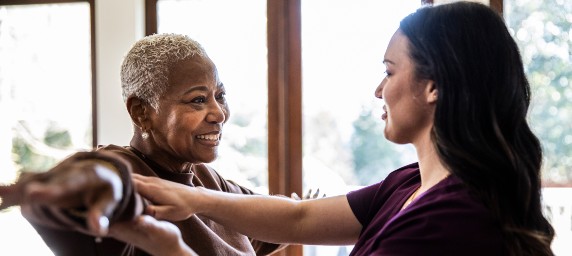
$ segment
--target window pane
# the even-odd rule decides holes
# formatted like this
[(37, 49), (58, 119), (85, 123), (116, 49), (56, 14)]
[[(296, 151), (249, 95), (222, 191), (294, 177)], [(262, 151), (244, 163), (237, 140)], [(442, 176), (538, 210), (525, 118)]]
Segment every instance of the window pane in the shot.
[[(19, 171), (44, 171), (75, 150), (92, 148), (92, 104), (90, 11), (88, 3), (75, 3), (73, 4), (55, 4), (0, 6), (0, 116), (4, 117), (0, 125), (0, 182), (4, 183), (13, 181)], [(3, 244), (2, 250), (24, 255), (47, 255), (51, 254), (32, 228), (20, 215), (19, 211), (11, 210), (0, 214), (0, 225), (5, 232), (0, 231), (0, 240), (15, 242)], [(29, 245), (37, 241), (38, 245)]]
[[(412, 147), (395, 145), (385, 140), (383, 133), (384, 125), (381, 121), (382, 101), (374, 97), (374, 92), (384, 75), (383, 56), (390, 38), (398, 27), (400, 19), (421, 6), (420, 0), (395, 1), (363, 0), (313, 0), (302, 2), (303, 120), (303, 190), (317, 189), (329, 196), (343, 194), (360, 186), (372, 184), (381, 180), (391, 171), (400, 166), (413, 161), (416, 157)], [(351, 247), (305, 246), (305, 255), (346, 255), (351, 251)]]
[(266, 0), (237, 1), (233, 0), (189, 0), (185, 1), (177, 0), (159, 0), (157, 5), (158, 13), (158, 33), (170, 32), (186, 34), (201, 43), (211, 58), (217, 66), (220, 77), (225, 86), (231, 113), (230, 118), (224, 129), (224, 138), (219, 149), (219, 158), (211, 164), (224, 177), (235, 181), (242, 185), (255, 190), (260, 193), (268, 193), (267, 156), (267, 68)]
[(520, 48), (528, 78), (532, 88), (532, 99), (530, 119), (533, 129), (540, 139), (543, 147), (544, 154), (543, 177), (543, 198), (545, 206), (545, 213), (555, 228), (557, 236), (553, 244), (553, 248), (556, 255), (572, 255), (572, 247), (570, 243), (572, 236), (572, 206), (570, 199), (572, 195), (572, 70), (572, 58), (572, 2), (561, 0), (505, 0), (504, 15), (512, 34)]

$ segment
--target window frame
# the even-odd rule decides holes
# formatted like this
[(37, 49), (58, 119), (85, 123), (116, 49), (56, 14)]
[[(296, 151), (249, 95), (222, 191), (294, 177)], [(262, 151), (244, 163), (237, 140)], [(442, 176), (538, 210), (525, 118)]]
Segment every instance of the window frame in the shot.
[(91, 101), (92, 113), (91, 111), (92, 119), (92, 147), (96, 147), (98, 144), (98, 139), (97, 135), (98, 133), (97, 126), (98, 128), (97, 117), (97, 91), (96, 84), (97, 86), (96, 73), (96, 49), (95, 44), (96, 40), (95, 29), (95, 0), (3, 0), (0, 4), (0, 6), (20, 5), (43, 4), (51, 4), (72, 3), (87, 2), (90, 7), (90, 30), (91, 37), (90, 41), (91, 67), (91, 95), (92, 93)]

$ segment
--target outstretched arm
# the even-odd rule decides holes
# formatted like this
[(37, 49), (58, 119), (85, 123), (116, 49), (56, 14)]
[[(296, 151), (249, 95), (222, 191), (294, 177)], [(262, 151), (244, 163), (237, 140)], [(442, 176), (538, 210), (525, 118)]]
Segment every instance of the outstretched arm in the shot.
[(227, 193), (200, 188), (194, 188), (156, 178), (143, 176), (133, 175), (135, 185), (138, 192), (155, 204), (147, 207), (146, 212), (157, 218), (175, 221), (185, 219), (194, 214), (206, 216), (224, 225), (232, 228), (250, 237), (260, 240), (277, 243), (290, 243), (336, 245), (353, 244), (357, 239), (361, 230), (361, 225), (355, 217), (349, 206), (346, 196), (339, 196), (300, 201), (289, 198), (274, 196), (252, 195), (247, 196)]
[[(23, 173), (17, 182), (11, 185), (0, 187), (0, 196), (2, 200), (0, 207), (2, 209), (19, 204), (22, 208), (22, 213), (31, 221), (44, 224), (57, 228), (66, 228), (68, 218), (64, 215), (85, 218), (86, 229), (80, 231), (97, 236), (102, 236), (106, 235), (109, 222), (115, 208), (122, 199), (123, 184), (115, 167), (104, 161), (92, 159), (61, 164), (60, 168), (56, 168), (49, 172), (41, 173)], [(44, 209), (52, 212), (48, 215), (54, 220), (44, 219)], [(57, 214), (58, 210), (65, 214)], [(63, 224), (55, 226), (55, 222)]]
[(130, 243), (154, 256), (196, 256), (197, 254), (183, 241), (180, 230), (173, 224), (169, 222), (157, 220), (150, 216), (142, 215), (132, 221), (120, 222), (112, 225), (109, 232), (110, 236), (116, 239)]

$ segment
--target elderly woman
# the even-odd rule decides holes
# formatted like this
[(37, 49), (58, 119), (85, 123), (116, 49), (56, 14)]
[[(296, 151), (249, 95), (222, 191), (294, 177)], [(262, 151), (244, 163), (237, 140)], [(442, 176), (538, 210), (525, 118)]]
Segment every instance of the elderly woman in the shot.
[[(143, 211), (146, 201), (138, 195), (131, 181), (131, 175), (135, 173), (167, 180), (193, 187), (203, 187), (214, 190), (240, 194), (254, 194), (250, 190), (223, 178), (214, 170), (205, 164), (215, 160), (224, 125), (229, 117), (229, 109), (225, 97), (225, 89), (217, 74), (216, 67), (200, 44), (186, 36), (173, 34), (159, 34), (146, 37), (135, 43), (124, 59), (121, 69), (123, 97), (134, 127), (134, 133), (129, 146), (106, 145), (89, 152), (79, 152), (69, 157), (47, 172), (34, 175), (24, 175), (17, 184), (0, 189), (4, 202), (0, 208), (22, 203), (22, 212), (56, 255), (147, 255), (133, 245), (106, 236), (110, 224), (135, 220)], [(200, 255), (265, 255), (279, 249), (279, 245), (259, 242), (206, 218), (195, 215), (180, 221), (173, 222), (180, 231), (185, 244)]]

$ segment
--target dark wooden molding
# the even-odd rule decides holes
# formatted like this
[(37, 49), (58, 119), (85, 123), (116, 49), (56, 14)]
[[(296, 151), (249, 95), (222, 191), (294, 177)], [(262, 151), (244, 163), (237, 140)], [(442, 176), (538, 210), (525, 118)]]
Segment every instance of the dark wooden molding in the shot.
[(503, 9), (504, 4), (503, 0), (490, 0), (490, 4), (489, 4), (491, 8), (492, 8), (498, 12), (499, 12), (502, 16), (504, 7)]
[(157, 9), (157, 1), (159, 0), (145, 0), (145, 34), (146, 36), (154, 34), (158, 32), (158, 28)]
[[(268, 172), (269, 193), (274, 194), (290, 195), (293, 191), (301, 195), (302, 185), (302, 127), (301, 62), (301, 11), (300, 0), (281, 1), (277, 0), (267, 0), (268, 57)], [(303, 247), (299, 245), (292, 245), (274, 255), (303, 256)]]
[(67, 3), (88, 2), (92, 5), (93, 0), (0, 0), (0, 5), (17, 5), (38, 4), (48, 4)]
[(91, 75), (92, 91), (91, 89), (92, 97), (92, 146), (95, 148), (98, 144), (98, 115), (97, 106), (98, 108), (97, 99), (98, 99), (97, 94), (97, 73), (96, 37), (96, 32), (95, 9), (95, 0), (88, 0), (90, 7), (90, 18), (91, 40)]

